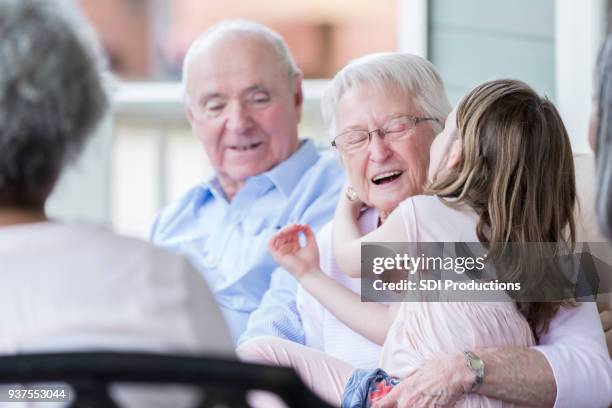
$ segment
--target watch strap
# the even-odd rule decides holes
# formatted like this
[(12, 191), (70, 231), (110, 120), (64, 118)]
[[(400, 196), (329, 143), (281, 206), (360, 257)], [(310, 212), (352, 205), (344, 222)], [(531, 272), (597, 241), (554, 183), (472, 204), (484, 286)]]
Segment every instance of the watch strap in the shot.
[(464, 351), (468, 368), (475, 374), (475, 379), (473, 384), (468, 392), (471, 393), (476, 392), (481, 385), (484, 381), (485, 369), (484, 361), (474, 353), (470, 351)]

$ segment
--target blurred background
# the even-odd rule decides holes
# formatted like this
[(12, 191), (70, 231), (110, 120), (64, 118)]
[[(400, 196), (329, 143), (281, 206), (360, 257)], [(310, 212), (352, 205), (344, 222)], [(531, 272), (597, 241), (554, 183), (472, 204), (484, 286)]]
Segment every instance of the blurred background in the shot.
[(442, 75), (450, 100), (453, 104), (472, 87), (486, 80), (503, 77), (521, 79), (552, 100), (560, 110), (569, 131), (575, 153), (588, 152), (587, 125), (591, 105), (592, 75), (598, 50), (607, 31), (612, 0), (331, 0), (104, 0), (74, 0), (97, 31), (111, 69), (117, 79), (112, 91), (113, 108), (81, 158), (64, 176), (49, 203), (48, 211), (51, 216), (107, 224), (119, 232), (144, 238), (156, 213), (193, 185), (210, 177), (211, 169), (203, 151), (191, 134), (183, 112), (179, 82), (183, 58), (191, 42), (212, 24), (227, 18), (247, 18), (269, 25), (284, 37), (305, 77), (305, 108), (300, 130), (301, 137), (315, 139), (322, 150), (327, 148), (327, 135), (320, 118), (319, 103), (322, 91), (333, 74), (352, 59), (371, 52), (406, 51), (426, 57), (436, 65)]

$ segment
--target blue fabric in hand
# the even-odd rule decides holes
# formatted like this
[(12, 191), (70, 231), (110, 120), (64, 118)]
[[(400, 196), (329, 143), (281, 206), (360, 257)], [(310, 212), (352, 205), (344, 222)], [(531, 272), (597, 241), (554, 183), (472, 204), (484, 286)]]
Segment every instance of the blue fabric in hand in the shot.
[(348, 381), (345, 387), (342, 399), (341, 408), (371, 408), (371, 403), (381, 398), (385, 395), (394, 387), (399, 384), (399, 380), (389, 376), (383, 369), (372, 369), (374, 370), (359, 369), (354, 372)]

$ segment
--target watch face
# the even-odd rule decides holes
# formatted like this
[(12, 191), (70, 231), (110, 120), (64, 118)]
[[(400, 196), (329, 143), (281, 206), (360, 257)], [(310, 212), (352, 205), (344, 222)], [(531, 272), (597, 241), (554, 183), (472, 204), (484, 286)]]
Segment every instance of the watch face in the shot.
[(484, 362), (480, 359), (472, 359), (471, 361), (471, 365), (473, 369), (478, 370), (480, 370), (484, 368)]

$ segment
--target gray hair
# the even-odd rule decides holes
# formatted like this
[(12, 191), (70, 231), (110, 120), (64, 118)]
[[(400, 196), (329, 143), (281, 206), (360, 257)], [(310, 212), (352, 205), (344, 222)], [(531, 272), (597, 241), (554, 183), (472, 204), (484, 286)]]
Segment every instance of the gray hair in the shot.
[(595, 77), (597, 97), (597, 137), (595, 153), (596, 161), (597, 196), (595, 205), (598, 222), (602, 231), (608, 239), (612, 239), (612, 34), (609, 34), (600, 52)]
[(94, 43), (89, 41), (94, 36), (88, 30), (79, 14), (63, 2), (48, 0), (0, 0), (0, 205), (36, 206), (42, 204), (67, 160), (75, 157), (81, 150), (89, 133), (105, 111), (107, 104), (107, 97), (101, 83), (99, 61), (93, 49)]
[(323, 118), (329, 130), (331, 138), (335, 137), (335, 118), (337, 105), (344, 94), (350, 89), (360, 89), (364, 87), (375, 87), (384, 92), (397, 89), (408, 98), (413, 99), (423, 111), (426, 116), (439, 119), (440, 123), (432, 121), (428, 122), (436, 135), (442, 130), (444, 120), (452, 109), (445, 92), (442, 80), (434, 66), (428, 61), (415, 55), (405, 53), (393, 52), (371, 54), (352, 61), (337, 73), (324, 93), (321, 105)]
[(193, 58), (216, 42), (233, 35), (240, 35), (260, 39), (271, 45), (278, 56), (280, 62), (286, 70), (291, 85), (299, 70), (293, 58), (285, 41), (277, 32), (262, 24), (253, 21), (242, 19), (235, 20), (224, 20), (212, 26), (204, 32), (192, 43), (187, 52), (183, 61), (182, 72), (182, 80), (183, 96), (187, 102), (187, 97), (186, 86), (188, 75), (188, 70)]

